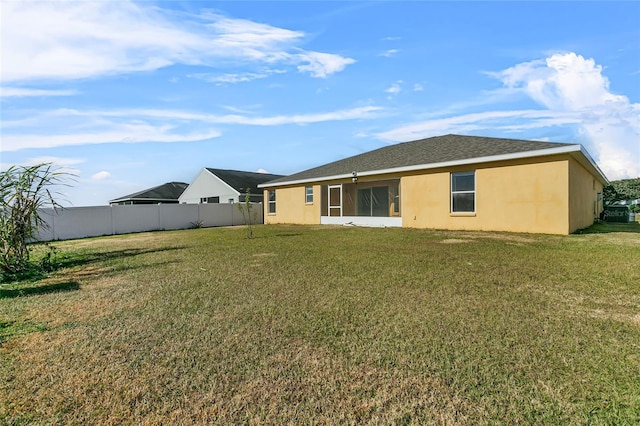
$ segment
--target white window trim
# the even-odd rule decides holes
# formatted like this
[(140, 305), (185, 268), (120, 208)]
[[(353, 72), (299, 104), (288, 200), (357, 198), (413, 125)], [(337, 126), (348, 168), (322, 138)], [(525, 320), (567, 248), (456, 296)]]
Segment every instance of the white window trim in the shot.
[[(272, 190), (268, 190), (267, 197), (267, 214), (270, 215), (275, 215), (277, 210), (276, 207), (276, 190), (274, 189)], [(274, 198), (273, 202), (270, 198), (270, 193), (273, 192)], [(271, 206), (273, 203), (273, 213), (271, 210)]]
[[(305, 204), (309, 205), (313, 204), (313, 200), (314, 196), (313, 186), (305, 186)], [(310, 187), (312, 193), (308, 194), (307, 191)], [(309, 197), (311, 197), (311, 200), (309, 200)]]
[[(476, 211), (476, 175), (475, 171), (468, 171), (464, 172), (450, 172), (450, 211), (451, 215), (466, 216), (475, 215)], [(453, 191), (453, 179), (454, 175), (460, 175), (462, 174), (469, 174), (473, 175), (474, 179), (474, 189), (471, 191)], [(473, 194), (473, 211), (454, 211), (453, 204), (454, 194)]]

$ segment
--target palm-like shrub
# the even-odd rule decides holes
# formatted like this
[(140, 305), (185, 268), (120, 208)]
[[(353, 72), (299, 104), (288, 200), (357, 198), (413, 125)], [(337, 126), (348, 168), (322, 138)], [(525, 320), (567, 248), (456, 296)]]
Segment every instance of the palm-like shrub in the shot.
[(21, 273), (28, 269), (30, 264), (28, 243), (34, 239), (40, 229), (46, 229), (49, 224), (40, 217), (38, 210), (47, 207), (57, 209), (63, 207), (55, 200), (59, 193), (54, 191), (57, 185), (67, 185), (63, 182), (71, 174), (54, 169), (51, 163), (43, 163), (32, 166), (13, 166), (4, 171), (0, 172), (0, 189), (2, 196), (0, 207), (0, 271), (9, 274)]

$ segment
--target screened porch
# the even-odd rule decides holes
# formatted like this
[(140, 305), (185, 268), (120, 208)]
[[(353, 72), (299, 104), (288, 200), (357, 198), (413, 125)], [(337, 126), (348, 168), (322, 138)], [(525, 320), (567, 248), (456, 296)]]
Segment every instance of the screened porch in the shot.
[(323, 185), (321, 191), (321, 224), (350, 224), (366, 226), (402, 226), (400, 206), (400, 179), (350, 183)]

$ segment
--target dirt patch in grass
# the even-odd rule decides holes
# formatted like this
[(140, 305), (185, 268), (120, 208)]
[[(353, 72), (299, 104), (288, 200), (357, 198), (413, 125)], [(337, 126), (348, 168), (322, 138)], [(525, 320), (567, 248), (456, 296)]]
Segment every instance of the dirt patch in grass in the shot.
[(471, 240), (457, 239), (456, 239), (451, 238), (447, 239), (440, 241), (440, 243), (445, 244), (454, 244), (467, 243), (472, 242)]
[(529, 237), (518, 234), (508, 234), (485, 232), (487, 233), (474, 233), (468, 236), (470, 238), (483, 239), (487, 239), (505, 241), (524, 244), (528, 243), (532, 243), (536, 241), (536, 237)]

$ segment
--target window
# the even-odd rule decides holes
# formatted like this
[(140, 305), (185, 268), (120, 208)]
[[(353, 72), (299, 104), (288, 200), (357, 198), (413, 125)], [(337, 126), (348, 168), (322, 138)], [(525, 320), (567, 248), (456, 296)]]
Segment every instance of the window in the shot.
[(268, 213), (271, 214), (275, 214), (276, 212), (276, 194), (275, 190), (268, 190)]
[(475, 172), (460, 172), (458, 173), (451, 173), (451, 213), (471, 213), (475, 212)]
[(234, 204), (235, 202), (234, 198), (229, 198), (228, 201), (229, 204)]
[(216, 197), (204, 197), (200, 198), (200, 203), (219, 203), (219, 196), (214, 196)]
[(312, 204), (313, 202), (313, 187), (311, 186), (306, 186), (305, 189), (305, 203), (308, 204)]

